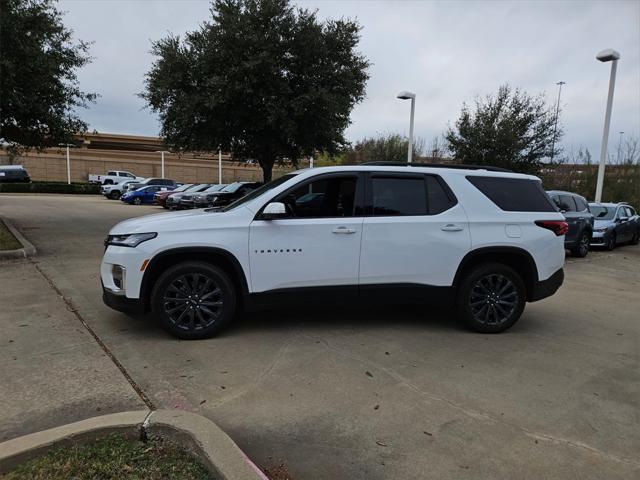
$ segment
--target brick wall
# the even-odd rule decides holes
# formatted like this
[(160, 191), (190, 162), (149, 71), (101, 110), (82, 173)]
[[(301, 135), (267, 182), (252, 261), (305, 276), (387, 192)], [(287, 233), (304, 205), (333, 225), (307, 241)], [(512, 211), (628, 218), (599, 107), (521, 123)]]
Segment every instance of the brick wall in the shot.
[[(71, 178), (72, 182), (87, 182), (89, 174), (104, 174), (109, 170), (125, 170), (142, 177), (161, 177), (161, 162), (159, 153), (116, 150), (95, 150), (78, 148), (70, 150)], [(214, 155), (209, 156), (188, 154), (181, 155), (165, 153), (165, 177), (184, 183), (218, 183), (218, 157)], [(67, 181), (66, 151), (54, 148), (39, 152), (31, 152), (15, 158), (14, 163), (24, 165), (32, 179), (36, 181)], [(262, 171), (259, 166), (230, 161), (228, 156), (223, 155), (223, 183), (230, 183), (234, 181), (262, 181)], [(280, 176), (290, 169), (274, 168), (273, 178)], [(0, 165), (9, 163), (6, 153), (0, 150)]]

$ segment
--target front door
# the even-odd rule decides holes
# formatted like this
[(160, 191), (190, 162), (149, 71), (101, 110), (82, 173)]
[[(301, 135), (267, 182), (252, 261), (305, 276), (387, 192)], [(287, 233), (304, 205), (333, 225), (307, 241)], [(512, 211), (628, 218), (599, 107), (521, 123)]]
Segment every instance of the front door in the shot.
[(254, 220), (250, 227), (249, 249), (252, 293), (295, 290), (300, 293), (323, 293), (330, 297), (335, 293), (326, 288), (357, 295), (360, 247), (363, 219), (360, 207), (356, 210), (357, 198), (361, 197), (362, 181), (357, 173), (341, 173), (317, 176), (293, 187), (272, 200), (283, 203), (287, 206), (288, 217), (275, 220)]

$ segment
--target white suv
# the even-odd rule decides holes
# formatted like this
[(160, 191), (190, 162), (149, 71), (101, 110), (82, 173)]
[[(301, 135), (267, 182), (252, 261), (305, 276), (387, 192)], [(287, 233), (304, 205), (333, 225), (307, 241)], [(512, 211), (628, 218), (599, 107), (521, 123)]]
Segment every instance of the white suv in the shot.
[(458, 316), (476, 331), (491, 333), (503, 331), (518, 321), (526, 302), (539, 300), (553, 294), (563, 282), (564, 238), (568, 225), (543, 190), (539, 178), (490, 168), (484, 169), (405, 165), (371, 164), (358, 166), (313, 168), (288, 174), (263, 186), (226, 207), (146, 216), (123, 221), (110, 230), (100, 271), (106, 305), (121, 311), (151, 311), (165, 329), (183, 339), (210, 337), (230, 322), (239, 309), (256, 309), (278, 304), (342, 303), (351, 300), (394, 303), (424, 302), (456, 307)]

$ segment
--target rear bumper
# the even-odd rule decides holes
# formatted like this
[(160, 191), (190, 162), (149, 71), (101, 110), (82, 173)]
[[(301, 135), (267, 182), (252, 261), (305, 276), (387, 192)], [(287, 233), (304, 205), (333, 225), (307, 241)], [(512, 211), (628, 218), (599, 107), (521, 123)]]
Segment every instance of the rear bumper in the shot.
[(531, 302), (537, 301), (548, 297), (554, 294), (559, 289), (563, 282), (564, 278), (564, 273), (562, 268), (545, 280), (536, 282), (528, 299)]
[(145, 309), (144, 302), (140, 299), (133, 299), (120, 295), (115, 294), (107, 289), (103, 288), (103, 301), (106, 305), (115, 310), (126, 313), (144, 313)]

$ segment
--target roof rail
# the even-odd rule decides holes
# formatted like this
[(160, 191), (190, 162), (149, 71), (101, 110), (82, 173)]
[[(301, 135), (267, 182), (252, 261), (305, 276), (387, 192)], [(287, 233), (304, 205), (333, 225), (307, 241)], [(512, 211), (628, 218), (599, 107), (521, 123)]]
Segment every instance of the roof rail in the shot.
[(442, 168), (457, 169), (482, 170), (500, 172), (506, 172), (513, 173), (513, 171), (505, 168), (489, 166), (458, 164), (428, 163), (417, 163), (397, 162), (375, 161), (370, 162), (365, 162), (360, 165), (369, 166), (396, 166), (419, 167)]

